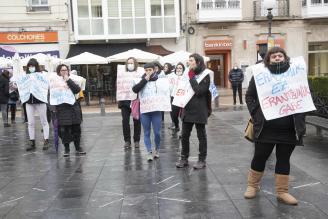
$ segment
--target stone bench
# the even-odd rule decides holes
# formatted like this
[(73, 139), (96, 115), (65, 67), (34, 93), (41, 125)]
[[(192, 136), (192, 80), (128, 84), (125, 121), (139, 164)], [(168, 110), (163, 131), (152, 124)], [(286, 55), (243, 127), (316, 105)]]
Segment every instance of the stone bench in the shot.
[(328, 119), (322, 117), (314, 116), (306, 116), (306, 124), (312, 125), (316, 127), (316, 132), (317, 136), (322, 137), (323, 137), (322, 132), (322, 130), (324, 130), (328, 131)]

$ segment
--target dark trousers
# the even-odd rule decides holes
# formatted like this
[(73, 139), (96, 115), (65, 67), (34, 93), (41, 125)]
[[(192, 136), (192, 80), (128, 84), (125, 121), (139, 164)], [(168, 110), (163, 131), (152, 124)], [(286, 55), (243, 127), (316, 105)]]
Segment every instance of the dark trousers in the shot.
[(207, 156), (207, 137), (206, 133), (205, 124), (199, 124), (183, 122), (182, 125), (182, 141), (181, 139), (182, 145), (181, 158), (186, 159), (188, 159), (189, 155), (190, 148), (190, 144), (189, 140), (192, 129), (194, 124), (195, 124), (197, 132), (197, 136), (199, 141), (199, 160), (201, 161), (205, 161)]
[[(124, 141), (127, 142), (131, 142), (131, 136), (130, 125), (130, 121), (131, 109), (128, 107), (123, 107), (121, 108), (122, 122), (123, 131)], [(140, 120), (137, 120), (133, 119), (134, 127), (134, 137), (133, 135), (134, 142), (138, 142), (140, 141), (141, 125)]]
[(235, 105), (236, 103), (236, 96), (238, 90), (238, 92), (240, 104), (243, 104), (242, 93), (242, 85), (241, 83), (239, 84), (232, 84), (233, 94), (233, 100)]
[(26, 103), (23, 103), (24, 119), (24, 122), (28, 122), (28, 120), (26, 110)]
[[(173, 105), (171, 105), (172, 107), (172, 111), (170, 113), (172, 122), (174, 123), (175, 127), (175, 128), (179, 128), (179, 116), (180, 110), (181, 108), (177, 106)], [(171, 97), (171, 104), (173, 101), (173, 97)]]
[(16, 117), (16, 111), (17, 109), (16, 104), (8, 104), (7, 107), (7, 116), (9, 115), (8, 112), (10, 109), (11, 117), (11, 121), (14, 122)]
[(255, 150), (253, 159), (251, 164), (251, 168), (256, 171), (260, 172), (264, 172), (266, 162), (272, 152), (274, 147), (276, 146), (276, 160), (275, 172), (276, 174), (289, 175), (290, 171), (290, 158), (293, 151), (295, 149), (295, 145), (285, 144), (263, 143), (256, 142), (255, 145)]
[(71, 141), (73, 141), (75, 146), (75, 148), (77, 151), (80, 147), (81, 129), (80, 123), (75, 125), (71, 125), (59, 126), (59, 136), (62, 140), (63, 145), (64, 143), (65, 149), (69, 151), (69, 145)]

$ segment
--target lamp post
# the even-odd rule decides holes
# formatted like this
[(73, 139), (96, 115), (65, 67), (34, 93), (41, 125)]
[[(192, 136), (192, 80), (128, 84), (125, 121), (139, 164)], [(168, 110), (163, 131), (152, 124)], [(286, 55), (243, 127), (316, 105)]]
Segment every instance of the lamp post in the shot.
[(266, 17), (267, 17), (268, 21), (268, 33), (267, 44), (267, 48), (268, 50), (273, 47), (274, 47), (274, 37), (272, 37), (272, 30), (271, 32), (272, 27), (272, 23), (273, 17), (272, 10), (274, 7), (276, 3), (276, 0), (264, 0), (263, 5), (266, 10), (268, 10), (268, 13)]

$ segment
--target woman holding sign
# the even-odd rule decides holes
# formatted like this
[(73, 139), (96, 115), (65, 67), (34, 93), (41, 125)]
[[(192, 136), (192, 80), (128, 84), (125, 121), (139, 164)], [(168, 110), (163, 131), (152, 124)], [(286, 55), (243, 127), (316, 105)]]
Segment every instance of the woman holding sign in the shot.
[[(147, 160), (151, 161), (155, 158), (159, 158), (160, 139), (162, 112), (167, 111), (171, 111), (170, 98), (170, 93), (169, 84), (167, 78), (159, 78), (159, 75), (154, 72), (155, 68), (155, 63), (148, 63), (144, 65), (145, 74), (142, 77), (139, 83), (138, 83), (131, 89), (136, 93), (138, 93), (140, 101), (140, 117), (144, 132), (144, 142), (148, 153)], [(151, 126), (153, 129), (155, 140), (155, 149), (153, 152), (150, 138), (151, 130)]]
[[(126, 99), (118, 101), (118, 106), (121, 110), (122, 120), (123, 134), (125, 143), (123, 148), (127, 149), (131, 148), (131, 135), (130, 126), (131, 104), (131, 100), (127, 100)], [(140, 139), (141, 127), (140, 120), (138, 119), (134, 119), (133, 117), (134, 131), (134, 135), (133, 137), (135, 149), (140, 147)], [(129, 57), (126, 62), (125, 67), (126, 72), (134, 73), (137, 74), (138, 64), (137, 60), (133, 57)], [(131, 87), (128, 88), (131, 89)]]
[[(47, 120), (47, 108), (46, 104), (47, 102), (48, 84), (43, 77), (41, 71), (39, 64), (37, 60), (32, 57), (27, 64), (26, 74), (30, 74), (30, 76), (37, 76), (32, 78), (38, 79), (34, 86), (34, 91), (44, 91), (39, 98), (35, 97), (36, 93), (30, 93), (29, 99), (25, 102), (26, 104), (26, 111), (28, 123), (28, 129), (30, 140), (29, 148), (28, 146), (25, 151), (31, 151), (36, 149), (35, 140), (35, 120), (34, 115), (36, 111), (38, 112), (42, 126), (44, 138), (43, 150), (48, 150), (49, 146), (49, 124)], [(42, 84), (46, 84), (46, 87), (43, 87)], [(21, 95), (24, 92), (19, 91)], [(43, 100), (40, 100), (43, 94)]]
[(188, 75), (190, 84), (192, 88), (195, 93), (182, 111), (182, 148), (180, 160), (176, 164), (176, 168), (182, 168), (188, 166), (188, 161), (190, 144), (189, 140), (192, 129), (194, 125), (196, 126), (198, 141), (199, 139), (199, 153), (198, 162), (194, 165), (194, 169), (201, 169), (206, 167), (207, 145), (207, 138), (205, 126), (209, 115), (208, 99), (208, 95), (210, 83), (210, 76), (208, 71), (206, 71), (206, 67), (202, 56), (196, 53), (189, 56), (189, 67), (190, 69)]
[[(259, 100), (259, 96), (260, 92), (270, 86), (266, 85), (260, 86), (264, 80), (254, 72), (254, 75), (251, 79), (246, 95), (246, 103), (254, 124), (253, 128), (254, 132), (255, 152), (251, 164), (251, 168), (248, 175), (248, 185), (244, 197), (249, 199), (254, 198), (259, 190), (259, 186), (265, 167), (266, 162), (276, 146), (276, 157), (277, 159), (275, 169), (275, 185), (278, 200), (290, 205), (297, 205), (298, 201), (293, 196), (288, 193), (290, 166), (290, 158), (296, 145), (302, 144), (302, 138), (305, 132), (305, 117), (304, 113), (298, 113), (281, 117), (274, 119), (266, 119), (264, 115), (264, 110), (267, 110), (267, 105), (261, 105), (265, 101)], [(270, 79), (276, 84), (281, 84), (286, 74), (281, 74), (289, 72), (291, 65), (290, 60), (285, 51), (279, 47), (274, 47), (267, 52), (263, 64), (259, 64), (260, 72), (269, 73)], [(273, 96), (276, 96), (273, 86), (269, 93)], [(306, 78), (303, 80), (307, 83)]]
[(73, 82), (73, 80), (69, 78), (69, 68), (64, 64), (60, 64), (62, 65), (58, 65), (56, 71), (58, 76), (63, 78), (60, 80), (64, 80), (70, 90), (74, 94), (72, 97), (74, 104), (72, 105), (67, 103), (63, 103), (56, 106), (56, 110), (59, 128), (59, 135), (61, 138), (65, 148), (64, 157), (68, 157), (70, 153), (70, 148), (69, 146), (71, 141), (73, 141), (77, 155), (85, 155), (86, 153), (80, 145), (81, 131), (81, 127), (80, 125), (82, 120), (81, 117), (81, 108), (76, 100), (74, 95), (78, 94), (81, 90), (79, 86)]

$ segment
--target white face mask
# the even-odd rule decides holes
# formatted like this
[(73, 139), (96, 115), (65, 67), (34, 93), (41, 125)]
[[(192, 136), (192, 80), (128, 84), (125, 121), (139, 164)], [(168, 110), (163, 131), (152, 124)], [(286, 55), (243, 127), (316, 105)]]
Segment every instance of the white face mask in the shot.
[(234, 68), (236, 71), (238, 67), (236, 66)]
[(134, 64), (127, 64), (127, 68), (129, 71), (133, 71), (134, 69)]
[(30, 73), (34, 73), (36, 69), (34, 68), (36, 67), (33, 66), (29, 67), (29, 71)]

